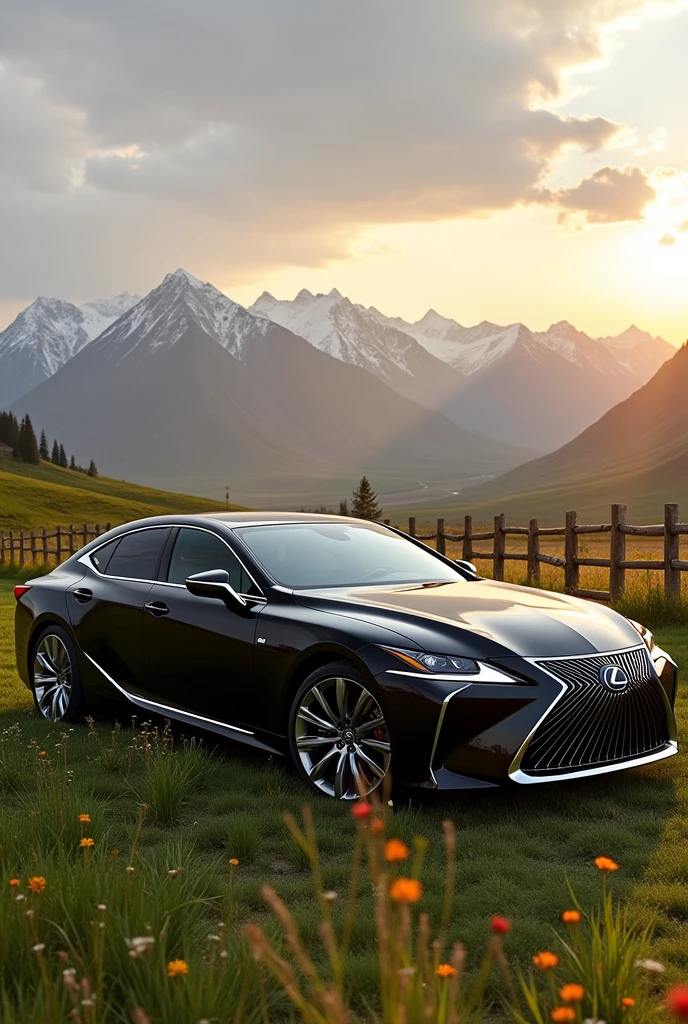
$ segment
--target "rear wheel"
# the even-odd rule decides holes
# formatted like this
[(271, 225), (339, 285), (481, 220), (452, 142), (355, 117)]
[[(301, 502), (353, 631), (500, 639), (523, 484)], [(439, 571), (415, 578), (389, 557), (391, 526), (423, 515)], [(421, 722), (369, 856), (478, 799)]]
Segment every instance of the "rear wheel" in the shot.
[(43, 718), (53, 722), (73, 721), (84, 713), (85, 706), (74, 645), (66, 631), (59, 626), (53, 625), (44, 629), (35, 641), (31, 670), (31, 675), (36, 708)]
[(318, 792), (342, 800), (353, 800), (369, 794), (378, 787), (389, 771), (391, 756), (390, 738), (380, 702), (358, 671), (346, 662), (325, 665), (309, 675), (297, 692), (291, 709), (289, 735), (292, 756), (299, 772), (309, 786)]

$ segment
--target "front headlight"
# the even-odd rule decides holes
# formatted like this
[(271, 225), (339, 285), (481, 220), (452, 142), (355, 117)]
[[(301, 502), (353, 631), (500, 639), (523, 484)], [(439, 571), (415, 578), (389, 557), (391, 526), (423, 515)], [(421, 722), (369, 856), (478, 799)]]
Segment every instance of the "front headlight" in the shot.
[(435, 674), (478, 674), (480, 670), (478, 663), (471, 659), (448, 655), (440, 655), (406, 651), (385, 647), (384, 650), (393, 655), (417, 671), (429, 672)]
[(653, 633), (646, 627), (634, 620), (628, 618), (628, 620), (633, 627), (640, 635), (650, 652), (654, 651), (655, 643)]

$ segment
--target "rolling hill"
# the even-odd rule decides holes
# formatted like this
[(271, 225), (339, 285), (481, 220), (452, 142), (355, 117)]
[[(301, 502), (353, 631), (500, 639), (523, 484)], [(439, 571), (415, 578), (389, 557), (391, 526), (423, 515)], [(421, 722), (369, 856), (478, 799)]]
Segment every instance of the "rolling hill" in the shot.
[[(10, 458), (0, 461), (0, 531), (40, 528), (44, 526), (92, 523), (119, 523), (151, 515), (178, 512), (225, 510), (225, 503), (155, 489), (105, 477), (92, 477), (43, 462), (37, 466), (15, 462)], [(241, 510), (244, 506), (230, 505), (230, 510)]]

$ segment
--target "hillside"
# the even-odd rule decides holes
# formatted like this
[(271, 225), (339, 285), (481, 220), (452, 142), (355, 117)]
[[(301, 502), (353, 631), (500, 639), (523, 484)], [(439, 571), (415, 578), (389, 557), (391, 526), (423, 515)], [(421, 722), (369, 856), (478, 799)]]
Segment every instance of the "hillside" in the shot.
[[(35, 466), (15, 462), (9, 458), (0, 461), (0, 530), (40, 528), (44, 526), (92, 523), (119, 523), (151, 515), (178, 512), (196, 512), (225, 509), (224, 503), (150, 488), (100, 476), (94, 478), (46, 463)], [(242, 506), (230, 505), (230, 510), (240, 510)]]
[(575, 508), (589, 515), (607, 514), (610, 502), (627, 503), (636, 519), (659, 520), (664, 502), (679, 502), (688, 516), (688, 406), (685, 397), (688, 392), (688, 346), (683, 346), (655, 375), (650, 381), (573, 440), (556, 451), (513, 470), (488, 483), (463, 491), (456, 504), (467, 510), (502, 512), (522, 518), (526, 515), (561, 519), (566, 508)]

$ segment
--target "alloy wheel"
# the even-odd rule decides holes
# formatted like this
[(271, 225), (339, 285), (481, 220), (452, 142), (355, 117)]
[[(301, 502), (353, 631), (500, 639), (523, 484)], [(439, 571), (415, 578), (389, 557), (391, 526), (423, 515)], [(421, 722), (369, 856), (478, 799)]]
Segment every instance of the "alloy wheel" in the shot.
[(350, 678), (334, 676), (316, 682), (303, 696), (295, 718), (295, 745), (301, 763), (310, 781), (322, 792), (341, 800), (352, 800), (370, 793), (378, 786), (388, 772), (391, 755), (389, 735), (381, 707), (373, 695), (360, 683)]
[(37, 706), (43, 717), (54, 722), (60, 721), (67, 711), (72, 693), (72, 667), (69, 653), (62, 639), (54, 634), (48, 634), (41, 639), (34, 655), (33, 676)]

